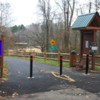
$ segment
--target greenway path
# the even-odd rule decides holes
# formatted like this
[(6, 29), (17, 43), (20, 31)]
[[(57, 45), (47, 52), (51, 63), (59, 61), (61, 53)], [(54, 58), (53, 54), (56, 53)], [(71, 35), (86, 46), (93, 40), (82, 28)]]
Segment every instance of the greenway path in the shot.
[[(8, 80), (7, 80), (3, 83), (0, 84), (0, 92), (1, 90), (0, 96), (7, 97), (11, 97), (14, 92), (17, 92), (21, 98), (27, 96), (27, 100), (29, 98), (34, 98), (34, 100), (42, 100), (42, 96), (43, 98), (43, 100), (48, 100), (45, 98), (47, 97), (51, 100), (54, 98), (60, 98), (60, 99), (56, 99), (58, 100), (62, 99), (67, 100), (72, 100), (76, 98), (78, 99), (76, 100), (80, 100), (80, 98), (83, 100), (87, 100), (87, 98), (91, 98), (88, 100), (95, 100), (95, 98), (99, 98), (96, 100), (100, 100), (100, 74), (98, 73), (89, 73), (89, 75), (85, 75), (83, 71), (78, 71), (66, 68), (63, 68), (63, 74), (60, 78), (59, 73), (59, 66), (55, 66), (37, 62), (35, 60), (33, 63), (33, 74), (34, 78), (30, 79), (28, 78), (30, 74), (30, 62), (31, 61), (22, 59), (14, 58), (9, 58), (5, 57), (4, 60), (8, 65), (9, 72), (8, 73)], [(66, 99), (66, 96), (68, 96), (68, 98)], [(94, 79), (91, 77), (95, 77)], [(16, 97), (15, 100), (17, 100)], [(14, 98), (12, 99), (14, 100)]]

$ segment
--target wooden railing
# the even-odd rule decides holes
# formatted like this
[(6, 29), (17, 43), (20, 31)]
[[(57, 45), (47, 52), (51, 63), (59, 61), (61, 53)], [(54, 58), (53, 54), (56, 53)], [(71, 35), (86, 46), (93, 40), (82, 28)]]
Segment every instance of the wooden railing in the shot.
[[(69, 61), (70, 53), (60, 53), (60, 51), (57, 52), (59, 53), (48, 52), (44, 51), (46, 52), (34, 52), (36, 51), (27, 52), (24, 50), (25, 51), (21, 51), (15, 50), (17, 51), (10, 51), (8, 50), (4, 52), (4, 55), (7, 56), (11, 56), (24, 57), (30, 57), (30, 55), (33, 55), (33, 59), (37, 58), (41, 58), (45, 60), (43, 61), (49, 60), (53, 60), (58, 62), (59, 65), (60, 61), (60, 55), (65, 56), (67, 56), (68, 59), (64, 59), (67, 57), (63, 57), (63, 61), (65, 62), (69, 62), (70, 60)], [(79, 54), (77, 54), (77, 62), (79, 62), (80, 58), (79, 59)], [(99, 55), (94, 56), (99, 59), (100, 57)], [(96, 63), (94, 64), (100, 66), (100, 63)], [(56, 55), (54, 57), (50, 57), (50, 55)], [(86, 54), (83, 54), (84, 57), (86, 57)], [(91, 61), (90, 64), (92, 64)], [(91, 59), (91, 54), (90, 57)]]

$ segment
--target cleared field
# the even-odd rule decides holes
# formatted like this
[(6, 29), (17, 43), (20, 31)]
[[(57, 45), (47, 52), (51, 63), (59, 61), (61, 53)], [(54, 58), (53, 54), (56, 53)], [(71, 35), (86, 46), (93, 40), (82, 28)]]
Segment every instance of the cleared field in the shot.
[[(33, 51), (37, 52), (41, 52), (41, 49), (37, 48), (33, 48), (29, 49), (31, 48), (27, 48), (19, 49), (19, 48), (16, 50), (21, 51), (32, 52)], [(9, 52), (13, 52), (13, 50), (9, 49)]]

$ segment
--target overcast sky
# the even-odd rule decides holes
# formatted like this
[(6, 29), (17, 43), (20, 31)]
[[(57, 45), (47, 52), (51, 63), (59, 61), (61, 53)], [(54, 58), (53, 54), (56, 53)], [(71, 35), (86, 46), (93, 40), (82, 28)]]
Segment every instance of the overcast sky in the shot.
[[(36, 23), (38, 21), (39, 17), (39, 16), (36, 15), (37, 10), (38, 12), (37, 6), (38, 0), (4, 0), (0, 0), (1, 1), (5, 2), (6, 1), (9, 3), (10, 3), (13, 14), (12, 12), (12, 18), (16, 19), (15, 20), (12, 24), (13, 25), (20, 25), (21, 24), (28, 25), (32, 23)], [(85, 0), (81, 0), (83, 1), (79, 0), (80, 3), (81, 1), (81, 4), (87, 2)], [(51, 3), (54, 4), (54, 0), (51, 0)]]

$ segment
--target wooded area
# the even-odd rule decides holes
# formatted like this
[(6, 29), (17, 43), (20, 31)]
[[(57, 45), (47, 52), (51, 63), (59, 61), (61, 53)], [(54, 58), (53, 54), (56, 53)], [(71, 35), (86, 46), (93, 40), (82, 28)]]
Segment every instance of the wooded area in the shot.
[[(78, 16), (79, 15), (87, 13), (96, 12), (98, 9), (99, 11), (99, 4), (100, 4), (99, 0), (88, 0), (86, 4), (83, 4), (79, 5), (77, 0), (55, 0), (55, 6), (52, 5), (50, 0), (38, 0), (37, 11), (39, 13), (36, 13), (39, 18), (40, 18), (38, 22), (37, 23), (33, 23), (34, 21), (34, 19), (31, 25), (25, 26), (23, 24), (21, 25), (15, 25), (11, 27), (10, 28), (10, 23), (11, 23), (15, 20), (12, 20), (11, 16), (12, 12), (11, 11), (11, 7), (9, 3), (8, 2), (4, 3), (0, 2), (0, 34), (4, 34), (5, 38), (5, 42), (4, 47), (5, 50), (9, 49), (13, 49), (16, 48), (15, 45), (16, 42), (28, 43), (28, 46), (32, 46), (37, 47), (35, 46), (40, 46), (42, 52), (47, 51), (47, 52), (50, 51), (49, 48), (50, 43), (48, 42), (52, 39), (56, 40), (55, 41), (56, 50), (53, 52), (57, 52), (59, 51), (65, 53), (70, 53), (72, 49), (73, 50), (77, 50), (76, 51), (78, 54), (80, 50), (79, 44), (80, 46), (80, 31), (73, 31), (71, 30), (71, 26), (74, 21)], [(96, 41), (97, 41), (99, 45), (99, 50), (100, 48), (100, 31), (97, 31)], [(98, 51), (98, 54), (100, 54), (100, 51)]]

